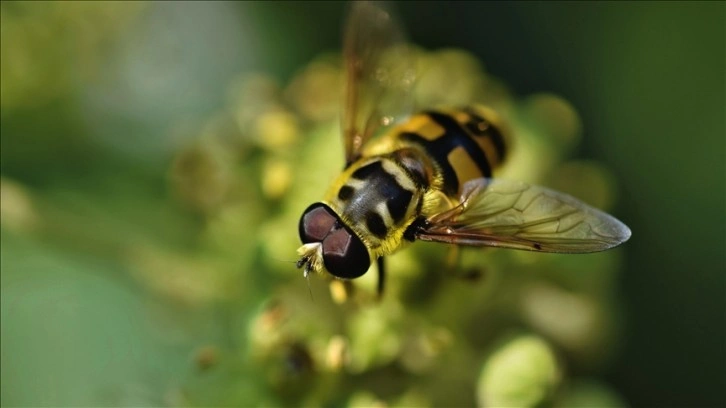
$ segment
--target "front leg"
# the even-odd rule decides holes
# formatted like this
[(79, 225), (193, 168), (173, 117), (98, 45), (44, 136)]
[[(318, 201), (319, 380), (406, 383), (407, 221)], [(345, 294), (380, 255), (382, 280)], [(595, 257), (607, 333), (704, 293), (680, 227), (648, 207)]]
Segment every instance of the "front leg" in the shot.
[(378, 282), (377, 291), (379, 299), (381, 299), (384, 291), (385, 283), (385, 266), (384, 257), (382, 256), (377, 259), (378, 278)]

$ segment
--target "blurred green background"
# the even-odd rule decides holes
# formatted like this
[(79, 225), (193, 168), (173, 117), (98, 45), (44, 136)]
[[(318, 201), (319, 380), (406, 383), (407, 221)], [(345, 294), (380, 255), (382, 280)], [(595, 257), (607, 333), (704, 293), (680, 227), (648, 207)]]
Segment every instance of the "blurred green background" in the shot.
[[(257, 322), (269, 320), (266, 303), (284, 287), (283, 301), (326, 314), (341, 306), (326, 301), (324, 287), (313, 281), (314, 302), (294, 265), (275, 259), (274, 242), (297, 242), (296, 217), (309, 203), (285, 197), (320, 196), (332, 174), (304, 155), (325, 144), (326, 126), (307, 126), (285, 112), (269, 122), (255, 121), (293, 79), (321, 53), (338, 51), (345, 4), (330, 2), (209, 3), (73, 2), (56, 3), (3, 1), (0, 7), (1, 60), (0, 149), (1, 204), (2, 406), (295, 404), (310, 389), (324, 397), (304, 397), (311, 403), (367, 405), (372, 401), (349, 390), (371, 378), (351, 376), (337, 392), (296, 379), (288, 397), (277, 395), (276, 374), (262, 375), (243, 350), (258, 350)], [(607, 399), (569, 399), (570, 406), (606, 401), (635, 406), (723, 406), (726, 402), (726, 260), (725, 145), (726, 139), (726, 9), (723, 2), (543, 3), (407, 2), (394, 6), (412, 41), (427, 50), (456, 47), (467, 51), (518, 97), (551, 91), (570, 103), (579, 114), (583, 137), (567, 157), (601, 164), (617, 189), (609, 211), (632, 227), (633, 237), (621, 250), (590, 261), (607, 266), (607, 303), (617, 322), (617, 341), (607, 342), (606, 362), (584, 363), (563, 350), (567, 377), (597, 378)], [(287, 351), (286, 371), (303, 372), (313, 358), (296, 345)], [(553, 362), (541, 355), (541, 340), (525, 337), (507, 344), (532, 350), (543, 373)], [(447, 321), (446, 310), (436, 317), (425, 301), (405, 301), (427, 323)], [(485, 364), (478, 389), (495, 386), (486, 378), (510, 348), (505, 347)], [(528, 327), (549, 339), (546, 328), (539, 331), (504, 312), (493, 327)], [(570, 290), (594, 285), (586, 278), (552, 277)], [(292, 173), (310, 172), (306, 193), (299, 192), (300, 179), (290, 179), (290, 162), (301, 163)], [(518, 255), (492, 255), (494, 266), (518, 265)], [(405, 395), (391, 405), (417, 405), (427, 400)], [(541, 258), (565, 270), (577, 261)], [(307, 115), (309, 124), (331, 115), (319, 110)], [(282, 140), (255, 140), (270, 131)], [(274, 130), (250, 131), (245, 124), (270, 127)], [(303, 143), (302, 157), (292, 152), (294, 143)], [(247, 72), (267, 75), (252, 82)], [(466, 344), (495, 344), (487, 338)], [(550, 338), (550, 348), (567, 350)], [(317, 142), (298, 141), (308, 133)], [(403, 375), (389, 370), (378, 375)]]

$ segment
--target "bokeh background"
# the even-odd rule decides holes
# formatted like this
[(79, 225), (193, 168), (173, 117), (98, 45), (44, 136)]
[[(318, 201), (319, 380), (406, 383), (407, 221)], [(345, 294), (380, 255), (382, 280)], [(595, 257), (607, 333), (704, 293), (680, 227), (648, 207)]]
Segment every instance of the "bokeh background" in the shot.
[(443, 276), (439, 248), (412, 249), (392, 260), (391, 291), (381, 305), (367, 300), (365, 281), (355, 302), (338, 303), (322, 279), (310, 279), (310, 291), (293, 264), (298, 213), (321, 195), (342, 162), (336, 132), (340, 32), (346, 4), (334, 2), (199, 3), (191, 2), (4, 2), (0, 5), (1, 257), (1, 402), (3, 406), (316, 405), (539, 404), (559, 406), (722, 406), (726, 403), (725, 114), (726, 9), (723, 2), (544, 3), (406, 2), (394, 7), (430, 72), (420, 100), (465, 98), (490, 102), (509, 114), (524, 143), (514, 173), (572, 193), (615, 214), (634, 230), (632, 240), (613, 252), (574, 258), (497, 251), (464, 256), (469, 278)]

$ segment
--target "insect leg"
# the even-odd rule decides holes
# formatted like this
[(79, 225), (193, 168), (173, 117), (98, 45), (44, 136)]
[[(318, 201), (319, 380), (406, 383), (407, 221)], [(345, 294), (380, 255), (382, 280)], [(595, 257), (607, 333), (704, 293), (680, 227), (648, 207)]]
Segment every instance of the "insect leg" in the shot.
[(385, 285), (385, 266), (384, 257), (380, 256), (377, 260), (378, 278), (378, 284), (377, 289), (378, 297), (381, 298), (383, 294)]
[(446, 263), (447, 269), (451, 274), (456, 274), (460, 265), (461, 255), (461, 248), (457, 245), (452, 245), (449, 247), (449, 251), (446, 258)]
[[(467, 268), (462, 264), (461, 259), (462, 252), (466, 249), (456, 245), (450, 247), (446, 260), (446, 264), (449, 272), (453, 277), (460, 279), (474, 282), (482, 278), (486, 272), (482, 267), (471, 267)], [(482, 251), (483, 248), (478, 248), (477, 251)]]

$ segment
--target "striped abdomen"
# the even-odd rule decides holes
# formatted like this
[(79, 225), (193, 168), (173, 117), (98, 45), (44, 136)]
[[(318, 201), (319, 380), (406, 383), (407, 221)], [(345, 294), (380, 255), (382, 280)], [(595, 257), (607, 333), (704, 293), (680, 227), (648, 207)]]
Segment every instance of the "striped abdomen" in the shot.
[(446, 112), (429, 111), (416, 115), (399, 127), (396, 137), (406, 144), (413, 143), (423, 147), (431, 159), (435, 161), (444, 180), (443, 190), (449, 197), (457, 197), (464, 183), (473, 179), (492, 176), (492, 171), (503, 161), (506, 154), (505, 139), (493, 112), (479, 107)]

